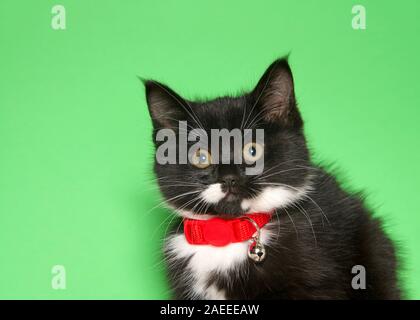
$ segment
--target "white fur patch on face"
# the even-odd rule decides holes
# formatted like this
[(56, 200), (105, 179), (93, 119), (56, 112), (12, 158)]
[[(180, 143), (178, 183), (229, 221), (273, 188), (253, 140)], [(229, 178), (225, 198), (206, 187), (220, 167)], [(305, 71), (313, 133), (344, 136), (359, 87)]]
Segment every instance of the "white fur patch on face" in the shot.
[(204, 199), (207, 203), (212, 204), (216, 204), (227, 194), (222, 191), (220, 183), (215, 183), (210, 185), (203, 191), (202, 191), (200, 195), (202, 199)]
[(241, 202), (241, 206), (244, 211), (251, 212), (265, 212), (273, 210), (277, 208), (284, 207), (296, 201), (305, 196), (310, 189), (309, 185), (305, 185), (298, 188), (293, 188), (293, 189), (281, 186), (267, 187), (260, 192), (258, 196), (252, 199), (245, 199)]
[[(216, 272), (223, 276), (228, 276), (227, 272), (236, 268), (238, 273), (248, 257), (247, 252), (249, 244), (248, 241), (237, 243), (232, 243), (222, 247), (218, 247), (210, 245), (193, 245), (188, 243), (184, 234), (180, 234), (169, 237), (166, 243), (166, 250), (171, 258), (169, 258), (175, 260), (189, 258), (188, 267), (189, 270), (181, 275), (184, 278), (183, 281), (188, 283), (190, 288), (189, 298), (194, 299), (215, 299), (219, 300), (226, 299), (225, 291), (218, 288), (213, 284), (208, 286), (209, 277), (212, 272)], [(261, 229), (261, 242), (266, 245), (272, 240), (273, 236), (272, 228), (267, 225)]]
[[(215, 183), (210, 185), (198, 195), (205, 203), (210, 204), (215, 204), (225, 197), (226, 193), (221, 190), (221, 183)], [(183, 217), (192, 219), (205, 220), (212, 218), (214, 218), (214, 215), (202, 214), (195, 214), (189, 210), (179, 209), (171, 206), (167, 204), (169, 207)]]

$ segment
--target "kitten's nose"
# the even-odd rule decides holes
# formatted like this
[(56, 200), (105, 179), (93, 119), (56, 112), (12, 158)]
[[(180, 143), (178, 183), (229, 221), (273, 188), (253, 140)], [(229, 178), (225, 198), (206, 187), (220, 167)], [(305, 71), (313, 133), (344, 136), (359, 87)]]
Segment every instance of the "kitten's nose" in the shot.
[(217, 179), (220, 184), (221, 182), (222, 191), (225, 192), (235, 193), (239, 191), (241, 183), (242, 183), (240, 177), (237, 166), (227, 165), (220, 165), (218, 168), (217, 175)]
[(226, 188), (230, 189), (234, 187), (237, 183), (237, 176), (230, 174), (222, 177), (221, 182), (222, 180), (222, 184), (226, 186)]

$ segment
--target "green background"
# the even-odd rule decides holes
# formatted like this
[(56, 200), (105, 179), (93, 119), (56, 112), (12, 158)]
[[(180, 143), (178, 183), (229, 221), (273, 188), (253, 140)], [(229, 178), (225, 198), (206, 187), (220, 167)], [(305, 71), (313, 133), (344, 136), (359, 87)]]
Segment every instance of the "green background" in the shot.
[[(366, 191), (369, 205), (386, 220), (387, 231), (400, 243), (405, 269), (400, 273), (409, 298), (420, 299), (420, 250), (419, 153), (420, 89), (419, 1), (220, 1), (125, 1), (61, 0), (67, 11), (67, 30), (51, 29), (51, 8), (57, 1), (0, 0), (0, 298), (118, 298), (141, 299), (170, 298), (160, 252), (161, 240), (170, 217), (169, 212), (157, 206), (160, 202), (151, 171), (152, 158), (151, 126), (145, 102), (143, 87), (135, 76), (152, 77), (167, 83), (187, 98), (215, 96), (251, 88), (268, 65), (276, 58), (291, 52), (290, 61), (295, 76), (297, 97), (305, 120), (308, 139), (316, 159), (334, 163), (349, 189)], [(364, 4), (367, 11), (367, 30), (353, 30), (351, 9), (354, 4)], [(51, 286), (51, 270), (54, 265), (64, 265), (67, 273), (67, 290), (54, 290)]]

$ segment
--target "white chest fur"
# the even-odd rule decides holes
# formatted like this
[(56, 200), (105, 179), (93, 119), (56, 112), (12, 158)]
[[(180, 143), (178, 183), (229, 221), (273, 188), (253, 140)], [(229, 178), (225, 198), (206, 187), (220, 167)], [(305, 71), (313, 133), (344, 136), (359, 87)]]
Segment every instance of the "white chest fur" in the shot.
[[(233, 243), (222, 247), (218, 247), (210, 245), (195, 245), (189, 244), (183, 234), (178, 234), (168, 238), (166, 245), (166, 249), (171, 259), (175, 260), (189, 258), (187, 269), (179, 276), (183, 277), (182, 281), (188, 284), (190, 291), (187, 296), (192, 299), (212, 299), (219, 300), (226, 299), (226, 294), (223, 288), (217, 288), (215, 284), (208, 286), (209, 277), (213, 272), (217, 272), (221, 276), (227, 275), (228, 271), (237, 269), (239, 273), (241, 268), (248, 258), (248, 241), (237, 243)], [(271, 239), (272, 232), (269, 224), (261, 230), (261, 240), (263, 244), (267, 244)]]
[[(209, 245), (190, 245), (185, 238), (184, 233), (167, 238), (166, 249), (169, 254), (170, 259), (175, 260), (189, 258), (187, 270), (180, 271), (178, 276), (182, 277), (182, 282), (187, 284), (190, 289), (188, 293), (188, 298), (195, 299), (226, 299), (226, 294), (223, 288), (218, 288), (214, 285), (208, 286), (209, 277), (213, 272), (217, 272), (221, 276), (227, 276), (228, 272), (233, 270), (241, 273), (241, 268), (248, 259), (248, 241), (240, 243), (235, 243), (222, 247), (217, 247)], [(264, 188), (257, 198), (243, 200), (241, 205), (243, 210), (250, 212), (270, 211), (276, 208), (284, 207), (306, 196), (311, 189), (309, 179), (308, 182), (301, 187), (293, 187), (288, 188), (281, 186)], [(224, 195), (220, 188), (220, 184), (214, 184), (202, 193), (202, 197), (206, 200), (206, 203), (217, 203)], [(271, 241), (276, 239), (277, 229), (273, 222), (268, 224), (261, 229), (261, 241), (263, 245), (267, 245)], [(202, 215), (198, 216), (186, 211), (181, 210), (177, 212), (182, 216), (193, 219), (199, 217), (203, 219), (209, 219), (213, 216)], [(267, 255), (270, 254), (268, 250)]]

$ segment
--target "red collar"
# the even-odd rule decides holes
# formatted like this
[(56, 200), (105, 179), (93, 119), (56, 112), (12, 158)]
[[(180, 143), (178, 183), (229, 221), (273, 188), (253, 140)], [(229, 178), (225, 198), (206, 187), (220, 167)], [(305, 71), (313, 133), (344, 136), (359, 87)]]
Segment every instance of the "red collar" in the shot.
[[(203, 245), (224, 246), (230, 243), (241, 242), (251, 239), (257, 230), (250, 220), (243, 216), (235, 219), (222, 219), (217, 217), (206, 220), (184, 219), (184, 233), (187, 240), (190, 244)], [(246, 216), (252, 219), (261, 228), (269, 222), (271, 218), (271, 213), (263, 212), (265, 213), (259, 213), (247, 214)]]

